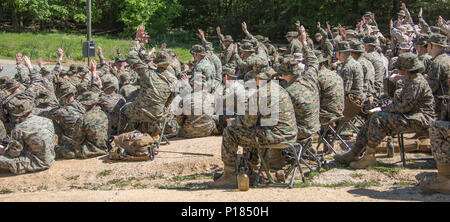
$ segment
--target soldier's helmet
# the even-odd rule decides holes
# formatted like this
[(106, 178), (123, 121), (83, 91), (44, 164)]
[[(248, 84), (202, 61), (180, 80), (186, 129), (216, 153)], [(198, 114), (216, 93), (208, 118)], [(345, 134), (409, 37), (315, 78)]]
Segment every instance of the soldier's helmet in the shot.
[(190, 54), (194, 55), (195, 54), (199, 54), (205, 56), (206, 54), (206, 50), (203, 46), (199, 45), (194, 45), (190, 50)]
[(105, 90), (111, 87), (114, 87), (117, 91), (119, 88), (119, 82), (117, 78), (113, 75), (109, 74), (105, 74), (102, 78), (101, 77), (103, 85), (103, 89)]
[(10, 110), (11, 110), (10, 114), (15, 117), (20, 117), (24, 116), (33, 110), (34, 106), (33, 102), (31, 100), (27, 99), (19, 99), (15, 98), (9, 102)]
[(429, 39), (429, 43), (434, 44), (432, 45), (437, 45), (445, 48), (449, 47), (447, 43), (447, 37), (443, 35), (439, 34), (435, 33), (437, 34), (432, 34)]
[(319, 63), (327, 62), (328, 60), (329, 59), (324, 58), (323, 53), (321, 50), (314, 50), (314, 53), (319, 61)]
[(227, 35), (224, 37), (224, 41), (228, 41), (233, 42), (233, 39), (231, 35)]
[(351, 46), (350, 48), (350, 43), (347, 41), (341, 41), (336, 45), (335, 52), (347, 52), (352, 51)]
[(294, 37), (294, 38), (298, 37), (299, 33), (298, 35), (298, 32), (294, 31), (289, 31), (285, 36), (286, 38), (290, 37)]
[(377, 39), (375, 36), (365, 36), (363, 39), (363, 43), (366, 45), (370, 45), (376, 47), (378, 46)]
[(60, 93), (61, 91), (60, 97), (62, 98), (67, 96), (71, 94), (76, 94), (77, 92), (76, 87), (69, 83), (63, 83), (60, 87)]
[(364, 45), (359, 40), (355, 39), (349, 41), (351, 49), (353, 49), (350, 51), (355, 52), (364, 53), (365, 51)]
[(97, 93), (90, 91), (86, 91), (78, 98), (80, 103), (87, 106), (97, 104), (99, 100), (99, 97)]
[(168, 64), (169, 64), (171, 60), (171, 56), (165, 51), (162, 51), (158, 52), (155, 59), (154, 58), (154, 62), (155, 62), (157, 66)]
[(406, 12), (404, 10), (400, 10), (397, 14), (399, 16), (407, 17), (406, 16)]
[(249, 42), (246, 42), (240, 45), (240, 49), (241, 51), (245, 51), (254, 52), (255, 50), (254, 51), (254, 46), (253, 44)]
[(409, 72), (421, 70), (425, 69), (423, 64), (418, 58), (418, 56), (413, 53), (408, 52), (400, 55), (399, 56), (397, 62), (397, 68), (402, 71), (407, 71)]

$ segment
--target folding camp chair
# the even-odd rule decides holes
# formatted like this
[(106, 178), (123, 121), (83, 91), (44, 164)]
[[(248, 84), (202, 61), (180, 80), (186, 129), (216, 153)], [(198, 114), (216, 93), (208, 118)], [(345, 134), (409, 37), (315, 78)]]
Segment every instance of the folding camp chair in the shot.
[[(335, 150), (333, 145), (337, 138), (338, 139), (339, 139), (346, 148), (348, 150), (352, 149), (351, 148), (341, 136), (340, 134), (344, 128), (342, 125), (346, 122), (339, 124), (336, 128), (332, 126), (334, 125), (332, 124), (337, 123), (343, 119), (343, 117), (339, 118), (333, 118), (324, 126), (323, 131), (321, 134), (319, 132), (319, 138), (318, 143), (316, 149), (318, 150), (320, 146), (322, 143), (328, 147), (330, 149), (337, 155), (337, 151)], [(342, 126), (340, 128), (339, 125), (341, 125)]]

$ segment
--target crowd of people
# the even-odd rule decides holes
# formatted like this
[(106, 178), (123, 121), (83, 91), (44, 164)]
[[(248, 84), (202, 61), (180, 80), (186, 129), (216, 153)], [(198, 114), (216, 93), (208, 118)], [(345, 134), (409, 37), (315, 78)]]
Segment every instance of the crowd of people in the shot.
[[(373, 13), (367, 11), (353, 29), (317, 25), (318, 31), (312, 40), (299, 21), (295, 23), (297, 30), (286, 32), (287, 47), (274, 47), (268, 37), (250, 34), (244, 21), (241, 25), (246, 38), (235, 44), (233, 37), (222, 33), (220, 27), (216, 29), (222, 51), (219, 57), (215, 54), (213, 44), (206, 39), (203, 30), (197, 30), (201, 43), (193, 46), (190, 51), (194, 59), (185, 64), (179, 60), (176, 51), (163, 44), (160, 51), (146, 49), (149, 37), (142, 25), (137, 30), (135, 39), (126, 58), (118, 52), (115, 61), (107, 61), (98, 46), (99, 64), (92, 60), (89, 67), (73, 65), (66, 71), (62, 66), (64, 50), (57, 49), (58, 62), (53, 70), (49, 70), (38, 59), (39, 70), (32, 67), (29, 57), (16, 54), (17, 72), (14, 78), (0, 76), (0, 136), (5, 145), (0, 150), (0, 168), (19, 174), (49, 169), (56, 159), (90, 158), (108, 154), (111, 144), (111, 137), (136, 130), (150, 135), (158, 141), (163, 128), (165, 133), (187, 138), (223, 135), (221, 150), (224, 171), (209, 186), (222, 188), (236, 186), (236, 166), (238, 147), (254, 148), (283, 143), (304, 143), (309, 140), (333, 119), (339, 118), (339, 125), (358, 116), (365, 120), (350, 151), (334, 155), (334, 159), (356, 169), (366, 168), (376, 164), (376, 148), (386, 137), (402, 132), (408, 132), (431, 138), (432, 150), (439, 171), (436, 181), (420, 183), (422, 188), (450, 194), (450, 151), (448, 105), (450, 66), (448, 39), (450, 35), (450, 22), (440, 17), (436, 26), (429, 26), (419, 11), (419, 24), (415, 25), (406, 5), (402, 4), (397, 20), (390, 22), (390, 40), (380, 32)], [(251, 106), (247, 104), (253, 95), (264, 95), (266, 108), (277, 107), (273, 113), (264, 109), (251, 112)], [(254, 158), (249, 160), (254, 177), (258, 160)], [(267, 124), (273, 114), (278, 118)], [(319, 152), (310, 146), (311, 153)], [(275, 158), (282, 152), (270, 155)]]

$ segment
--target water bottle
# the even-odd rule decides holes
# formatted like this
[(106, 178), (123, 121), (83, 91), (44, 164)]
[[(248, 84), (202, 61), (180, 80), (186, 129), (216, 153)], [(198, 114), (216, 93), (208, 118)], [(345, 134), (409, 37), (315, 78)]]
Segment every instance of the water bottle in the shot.
[(249, 189), (249, 178), (245, 171), (244, 167), (241, 167), (240, 171), (237, 177), (238, 187), (239, 191), (248, 191)]

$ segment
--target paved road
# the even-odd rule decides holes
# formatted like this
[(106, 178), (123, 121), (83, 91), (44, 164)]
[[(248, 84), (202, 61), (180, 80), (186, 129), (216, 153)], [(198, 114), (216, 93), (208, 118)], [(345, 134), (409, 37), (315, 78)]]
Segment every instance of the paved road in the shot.
[[(3, 66), (3, 70), (0, 74), (0, 76), (7, 76), (12, 77), (16, 74), (17, 70), (16, 69), (16, 65), (15, 60), (0, 60), (0, 64)], [(44, 67), (46, 67), (50, 70), (54, 69), (54, 65), (47, 65)], [(36, 68), (38, 68), (38, 66), (36, 65), (32, 65)], [(25, 70), (28, 69), (24, 66), (23, 67)], [(67, 67), (64, 67), (62, 68), (67, 69)]]

